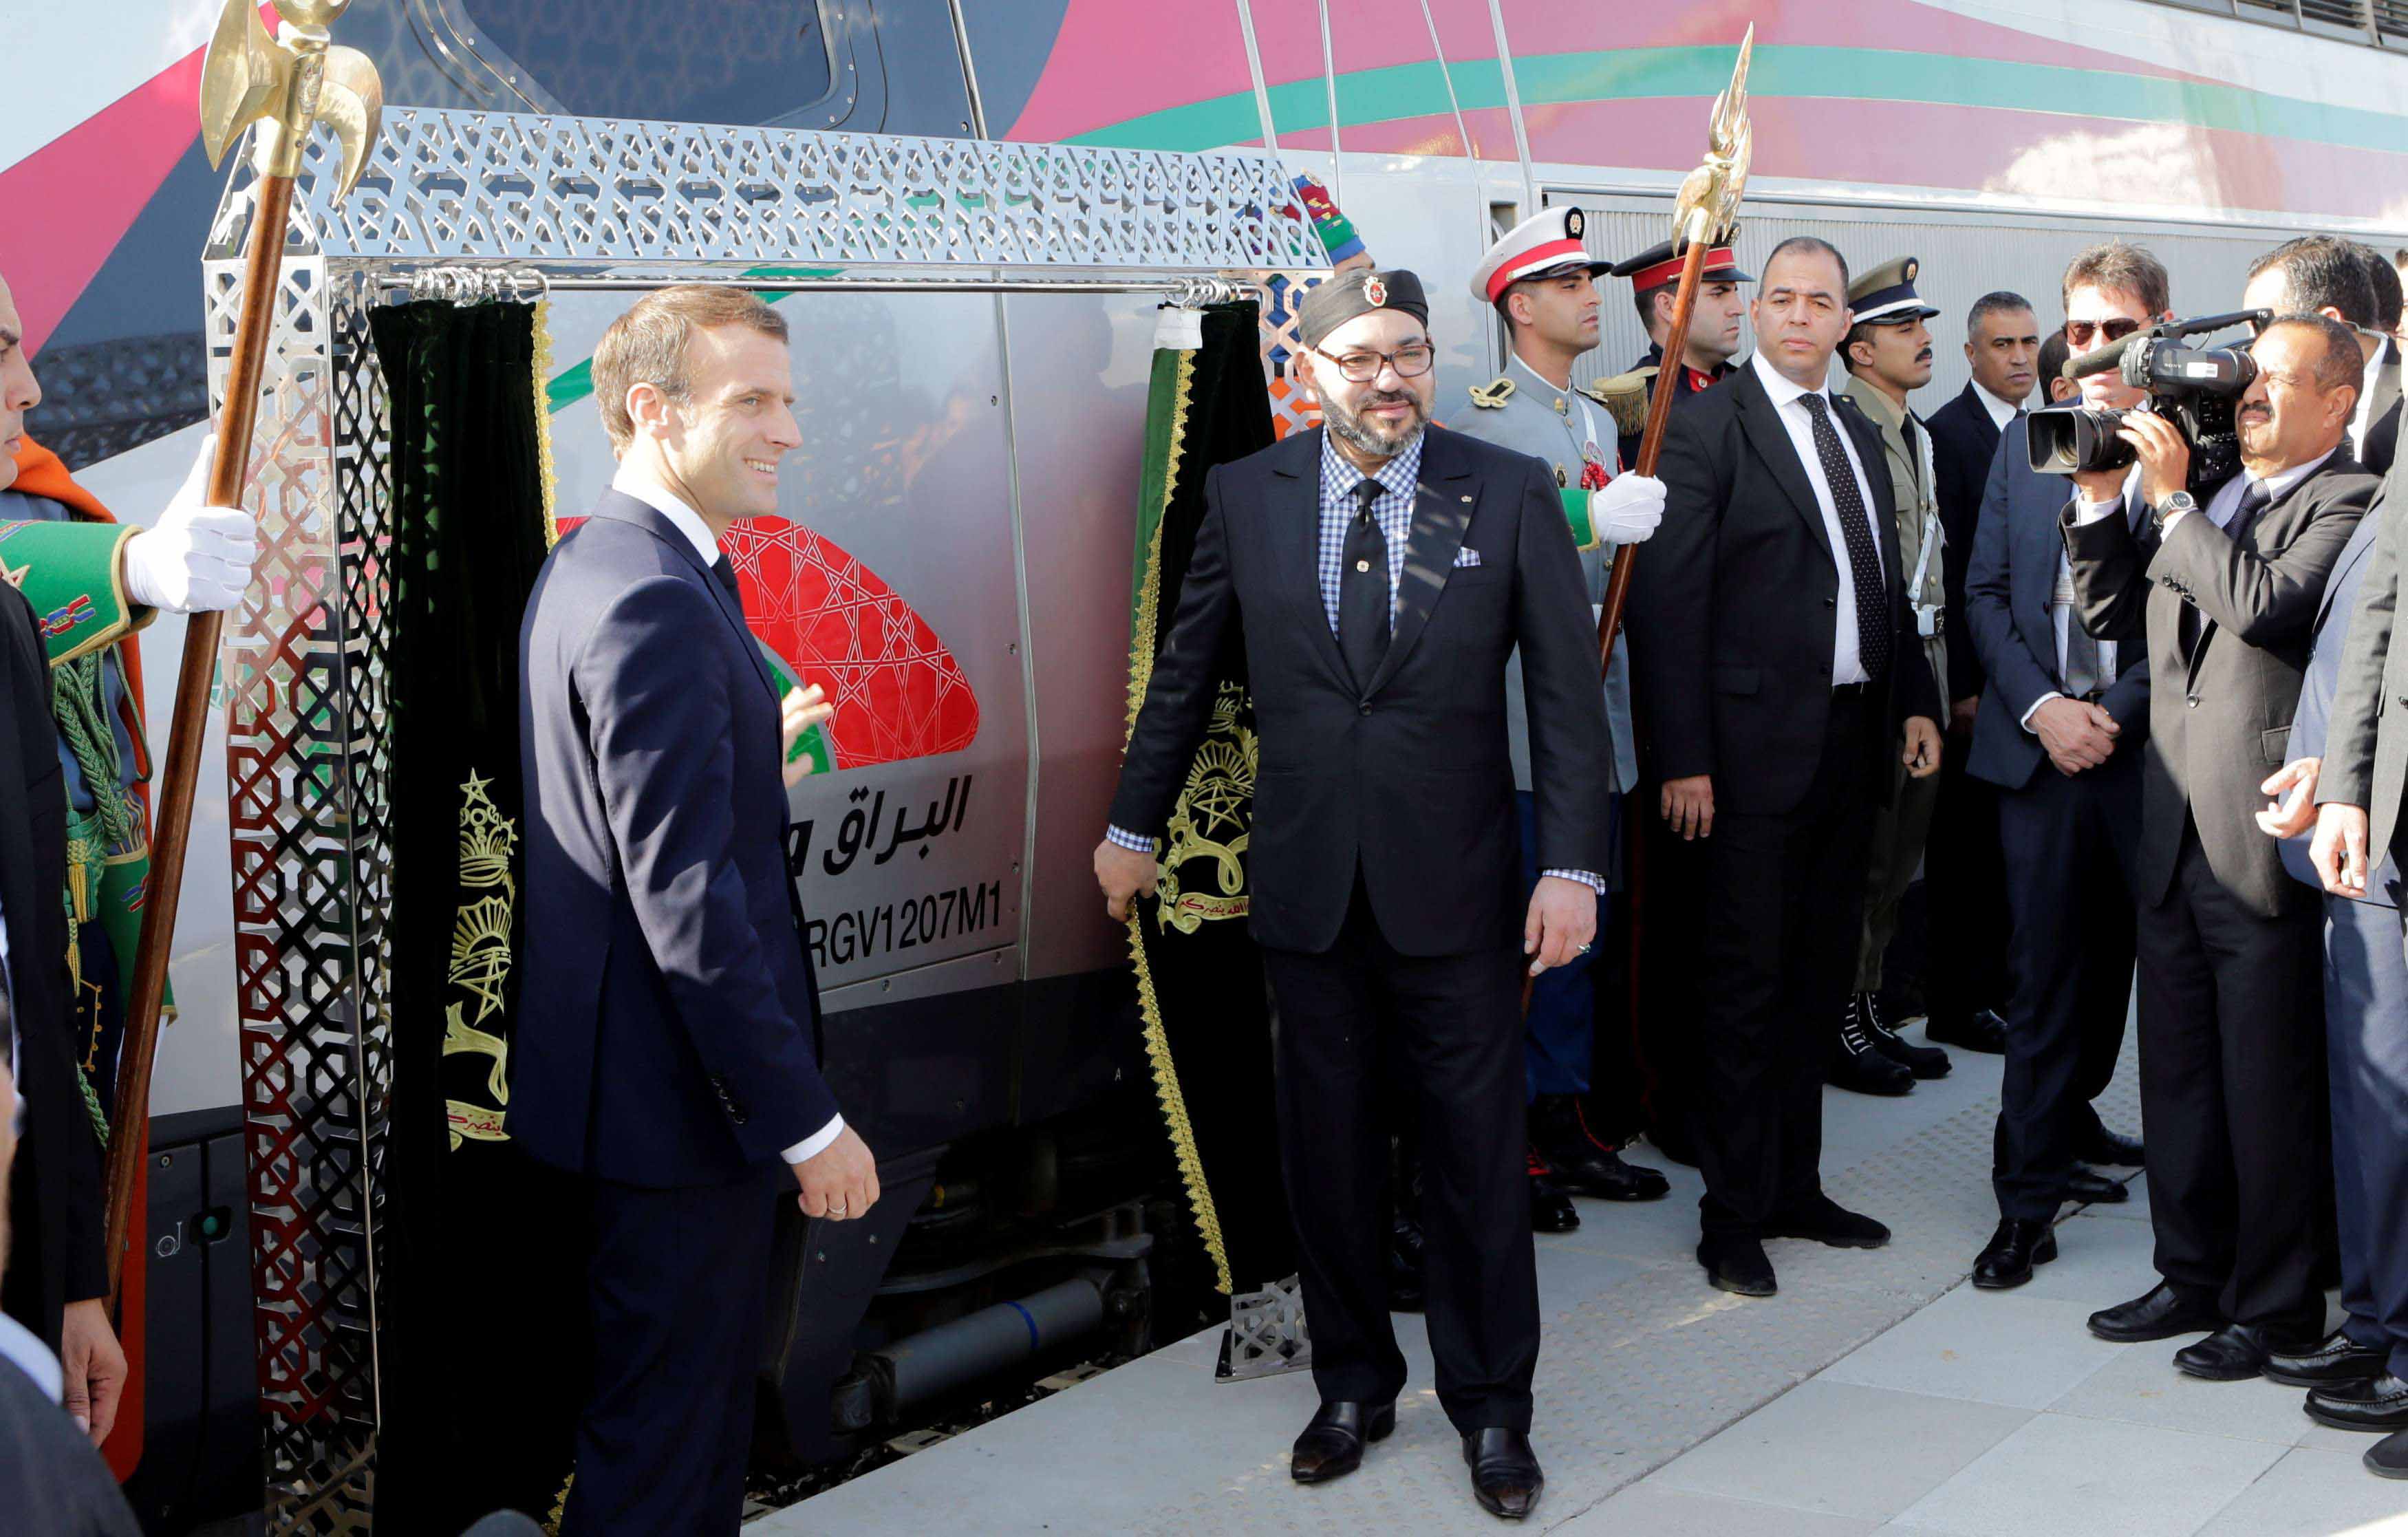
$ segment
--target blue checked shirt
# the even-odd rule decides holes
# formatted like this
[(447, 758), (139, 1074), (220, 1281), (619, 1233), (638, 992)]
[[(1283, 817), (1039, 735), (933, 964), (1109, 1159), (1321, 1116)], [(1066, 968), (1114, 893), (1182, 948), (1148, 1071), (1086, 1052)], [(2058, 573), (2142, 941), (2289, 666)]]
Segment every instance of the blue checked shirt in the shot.
[[(1333, 634), (1338, 630), (1344, 542), (1348, 524), (1356, 512), (1355, 490), (1365, 480), (1376, 480), (1383, 488), (1371, 506), (1386, 544), (1392, 622), (1406, 555), (1424, 440), (1419, 435), (1408, 448), (1368, 477), (1339, 454), (1329, 435), (1324, 431), (1319, 503), (1318, 575), (1326, 613)], [(1153, 852), (1155, 840), (1114, 826), (1107, 827), (1108, 841), (1139, 852)], [(1540, 873), (1580, 882), (1602, 895), (1605, 883), (1590, 871), (1547, 869)]]

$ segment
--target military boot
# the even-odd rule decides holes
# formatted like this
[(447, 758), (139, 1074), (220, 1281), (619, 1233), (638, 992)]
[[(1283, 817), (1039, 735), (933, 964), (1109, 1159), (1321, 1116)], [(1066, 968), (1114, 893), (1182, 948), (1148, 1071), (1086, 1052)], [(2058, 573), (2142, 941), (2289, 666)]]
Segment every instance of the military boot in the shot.
[(1827, 1082), (1837, 1087), (1869, 1095), (1897, 1097), (1913, 1092), (1914, 1077), (1911, 1070), (1883, 1054), (1865, 1023), (1865, 1016), (1853, 997), (1843, 1004), (1839, 1037), (1827, 1067)]
[(1669, 1182), (1658, 1171), (1625, 1162), (1614, 1147), (1599, 1140), (1589, 1130), (1578, 1095), (1540, 1095), (1529, 1107), (1529, 1141), (1553, 1171), (1556, 1182), (1577, 1193), (1609, 1200), (1635, 1201), (1658, 1199), (1669, 1193)]
[(1853, 1002), (1877, 1052), (1908, 1069), (1916, 1079), (1935, 1079), (1948, 1075), (1952, 1066), (1946, 1053), (1934, 1046), (1917, 1046), (1898, 1036), (1888, 1024), (1877, 994), (1857, 993)]

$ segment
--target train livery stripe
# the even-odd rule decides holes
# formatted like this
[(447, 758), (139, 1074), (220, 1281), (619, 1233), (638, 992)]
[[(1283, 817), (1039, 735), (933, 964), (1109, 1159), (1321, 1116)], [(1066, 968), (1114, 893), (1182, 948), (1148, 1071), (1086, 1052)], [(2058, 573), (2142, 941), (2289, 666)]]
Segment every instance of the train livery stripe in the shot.
[[(2325, 104), (2229, 85), (2096, 69), (1876, 49), (1759, 44), (1751, 69), (1752, 96), (1940, 104), (1969, 110), (2008, 109), (2229, 131), (2397, 154), (2408, 137), (2408, 125), (2399, 114)], [(1729, 77), (1728, 47), (1625, 50), (1516, 56), (1515, 68), (1525, 108), (1674, 97), (1711, 98)], [(1254, 101), (1249, 91), (1157, 110), (1071, 136), (1072, 143), (1167, 151), (1195, 151), (1260, 140)], [(1341, 128), (1447, 112), (1444, 78), (1435, 62), (1343, 73), (1337, 81)], [(1274, 120), (1283, 135), (1327, 128), (1326, 92), (1318, 77), (1270, 87)], [(1455, 91), (1465, 110), (1504, 107), (1501, 74), (1493, 59), (1452, 64)]]

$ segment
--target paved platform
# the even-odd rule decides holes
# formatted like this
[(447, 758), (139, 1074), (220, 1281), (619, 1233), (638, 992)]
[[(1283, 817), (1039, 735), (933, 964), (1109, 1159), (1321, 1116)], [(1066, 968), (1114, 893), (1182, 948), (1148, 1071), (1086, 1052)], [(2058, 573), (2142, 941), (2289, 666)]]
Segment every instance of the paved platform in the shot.
[[(1956, 1071), (1898, 1101), (1827, 1092), (1826, 1186), (1838, 1200), (1890, 1223), (1896, 1241), (1870, 1254), (1782, 1241), (1769, 1246), (1783, 1287), (1778, 1298), (1748, 1301), (1711, 1290), (1693, 1263), (1698, 1175), (1670, 1164), (1671, 1197), (1636, 1209), (1583, 1199), (1581, 1231), (1537, 1241), (1544, 1333), (1534, 1435), (1550, 1484), (1531, 1528), (1580, 1537), (1843, 1537), (1874, 1531), (1994, 1537), (2164, 1537), (2408, 1532), (2408, 1486), (2372, 1478), (2357, 1461), (2367, 1439), (2316, 1428), (2299, 1412), (2300, 1393), (2262, 1382), (2212, 1386), (2180, 1376), (2167, 1359), (2181, 1342), (2121, 1348), (2090, 1338), (2084, 1316), (2152, 1283), (2145, 1194), (2135, 1181), (2129, 1204), (2072, 1211), (2059, 1224), (2060, 1258), (2017, 1292), (1980, 1294), (1960, 1283), (1996, 1219), (1986, 1180), (2000, 1059), (1955, 1051)], [(1394, 1531), (1494, 1534), (1500, 1527), (1472, 1504), (1454, 1434), (1436, 1405), (1420, 1321), (1397, 1319), (1412, 1373), (1396, 1431), (1353, 1477), (1307, 1490), (1286, 1477), (1285, 1448), (1316, 1402), (1307, 1375), (1216, 1384), (1217, 1330), (1207, 1331), (749, 1526), (751, 1537), (931, 1530), (1067, 1534)], [(2125, 1070), (2100, 1106), (2112, 1126), (2139, 1126), (2128, 1047)]]

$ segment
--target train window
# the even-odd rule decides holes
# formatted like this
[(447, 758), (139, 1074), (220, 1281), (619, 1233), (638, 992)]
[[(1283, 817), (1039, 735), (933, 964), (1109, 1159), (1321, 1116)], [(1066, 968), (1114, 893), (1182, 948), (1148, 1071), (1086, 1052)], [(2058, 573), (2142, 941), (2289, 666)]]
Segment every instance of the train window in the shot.
[(947, 0), (412, 0), (413, 21), (422, 42), (522, 80), (548, 107), (577, 115), (948, 136), (968, 135), (972, 114)]

